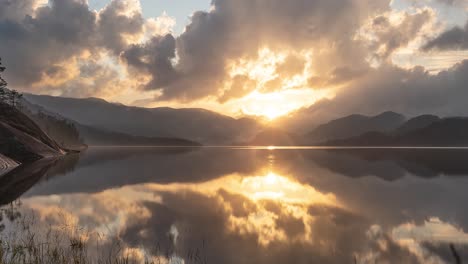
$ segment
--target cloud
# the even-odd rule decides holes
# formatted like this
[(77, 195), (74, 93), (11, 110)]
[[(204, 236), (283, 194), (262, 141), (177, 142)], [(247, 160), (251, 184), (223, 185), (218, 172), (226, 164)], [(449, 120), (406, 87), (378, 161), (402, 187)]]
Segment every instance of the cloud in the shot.
[(407, 70), (391, 65), (386, 65), (380, 68), (374, 70), (369, 74), (352, 83), (338, 94), (334, 101), (335, 104), (340, 104), (340, 110), (349, 113), (359, 112), (364, 113), (376, 113), (388, 110), (392, 110), (413, 115), (425, 113), (431, 113), (443, 115), (462, 115), (467, 112), (468, 108), (461, 98), (468, 96), (468, 92), (465, 88), (465, 85), (468, 80), (468, 59), (448, 69), (433, 76), (422, 67), (417, 67)]
[[(138, 0), (113, 0), (100, 11), (91, 10), (85, 0), (53, 0), (45, 6), (42, 0), (9, 1), (0, 0), (0, 53), (8, 70), (4, 75), (12, 87), (25, 91), (77, 97), (100, 96), (122, 93), (129, 90), (147, 92), (162, 102), (199, 102), (205, 100), (222, 104), (241, 99), (255, 92), (265, 94), (292, 91), (332, 91), (326, 95), (336, 93), (336, 106), (344, 99), (345, 105), (323, 114), (329, 116), (346, 111), (368, 112), (383, 106), (416, 112), (438, 107), (435, 111), (458, 113), (462, 107), (450, 111), (428, 93), (441, 94), (439, 87), (454, 87), (453, 80), (442, 75), (431, 76), (420, 68), (405, 69), (395, 66), (392, 61), (395, 54), (411, 47), (417, 50), (421, 40), (433, 34), (436, 23), (436, 12), (428, 7), (397, 11), (391, 9), (391, 0), (214, 0), (209, 11), (196, 11), (183, 33), (176, 37), (172, 32), (175, 21), (166, 14), (156, 18), (145, 19)], [(425, 51), (435, 49), (466, 49), (468, 24), (463, 28), (454, 28), (432, 40), (423, 47)], [(410, 98), (396, 101), (386, 100), (379, 106), (373, 102), (380, 100), (380, 95), (402, 96), (409, 93)], [(455, 87), (449, 94), (457, 102), (464, 90)], [(439, 89), (429, 82), (430, 89), (420, 89), (418, 85), (429, 80), (438, 83)], [(431, 98), (426, 105), (416, 98), (417, 94)], [(444, 72), (449, 75), (459, 70), (454, 68)], [(359, 104), (344, 98), (359, 98)], [(321, 95), (306, 102), (313, 102), (325, 96)], [(365, 93), (376, 95), (371, 101)], [(459, 1), (447, 1), (454, 5)], [(232, 71), (236, 67), (243, 70)]]
[[(210, 96), (218, 97), (220, 102), (224, 102), (247, 95), (256, 90), (265, 93), (280, 91), (286, 87), (285, 80), (303, 72), (309, 62), (314, 73), (322, 81), (316, 82), (317, 78), (312, 77), (310, 83), (297, 88), (319, 88), (343, 84), (364, 74), (369, 68), (367, 58), (370, 50), (375, 53), (380, 52), (379, 56), (382, 60), (387, 58), (398, 49), (404, 47), (419, 36), (418, 32), (435, 18), (431, 9), (422, 9), (413, 14), (407, 13), (400, 14), (400, 20), (396, 23), (388, 21), (389, 27), (372, 28), (372, 34), (377, 35), (378, 43), (370, 43), (364, 39), (355, 39), (353, 33), (361, 29), (362, 24), (368, 21), (368, 16), (363, 16), (360, 12), (364, 10), (376, 17), (383, 12), (388, 16), (388, 2), (377, 1), (364, 8), (364, 1), (327, 2), (321, 1), (309, 1), (305, 3), (299, 0), (272, 4), (259, 1), (252, 2), (223, 0), (215, 2), (211, 12), (197, 12), (183, 34), (177, 40), (176, 50), (179, 59), (174, 68), (179, 77), (165, 87), (153, 87), (162, 91), (161, 99), (176, 99), (188, 101)], [(232, 75), (226, 70), (233, 61), (255, 61), (262, 58), (261, 47), (267, 47), (272, 53), (293, 50), (296, 54), (287, 54), (283, 62), (276, 63), (272, 74), (273, 78), (264, 83), (250, 83), (246, 86), (241, 83), (238, 75)], [(313, 53), (310, 60), (300, 52), (305, 50)], [(333, 16), (334, 22), (329, 21)]]
[(468, 60), (464, 60), (451, 68), (433, 75), (420, 66), (406, 69), (387, 63), (369, 71), (341, 88), (333, 99), (322, 100), (314, 105), (297, 111), (288, 117), (278, 121), (277, 125), (288, 127), (292, 129), (311, 130), (315, 125), (353, 113), (372, 115), (391, 110), (411, 116), (423, 114), (436, 114), (442, 116), (464, 116), (468, 111), (464, 98), (468, 96), (466, 85), (468, 81)]
[[(170, 26), (169, 18), (146, 20), (142, 16), (139, 2), (134, 0), (113, 0), (99, 12), (90, 9), (86, 1), (72, 0), (53, 0), (47, 5), (40, 5), (38, 1), (13, 1), (1, 0), (0, 5), (0, 37), (2, 41), (0, 48), (0, 53), (8, 69), (5, 75), (11, 86), (22, 90), (51, 93), (57, 92), (62, 95), (72, 95), (78, 97), (89, 96), (93, 90), (95, 96), (101, 94), (100, 86), (107, 87), (116, 84), (125, 72), (125, 68), (118, 61), (118, 56), (131, 45), (142, 41), (149, 34), (166, 31)], [(107, 68), (107, 82), (103, 83), (102, 71), (98, 71), (96, 80), (92, 81), (90, 88), (82, 80), (90, 77), (86, 72), (87, 65), (99, 63), (99, 69)], [(76, 86), (77, 82), (83, 85), (83, 92)], [(116, 62), (117, 67), (111, 67), (111, 61)], [(165, 29), (158, 29), (159, 25)]]
[(62, 62), (80, 54), (83, 50), (82, 46), (89, 46), (94, 26), (95, 18), (95, 14), (91, 12), (81, 3), (68, 0), (66, 1), (55, 1), (51, 3), (51, 6), (41, 7), (37, 10), (35, 17), (25, 16), (16, 20), (2, 19), (0, 23), (0, 36), (2, 40), (0, 51), (8, 68), (6, 75), (11, 85), (18, 86), (27, 86), (44, 78), (51, 72), (56, 72), (58, 67), (57, 63)]
[(426, 43), (422, 48), (423, 51), (438, 50), (468, 50), (468, 20), (464, 28), (456, 26), (440, 34), (440, 35)]
[(22, 19), (27, 15), (33, 14), (34, 10), (38, 3), (38, 1), (34, 0), (14, 1), (8, 0), (1, 0), (0, 3), (0, 18), (17, 21)]
[[(211, 96), (222, 96), (225, 82), (231, 82), (227, 69), (230, 63), (239, 59), (257, 59), (260, 48), (267, 47), (273, 51), (286, 50), (292, 49), (297, 51), (328, 47), (332, 50), (325, 55), (319, 54), (323, 61), (322, 68), (330, 67), (332, 63), (329, 54), (333, 54), (334, 63), (346, 63), (350, 65), (365, 64), (362, 59), (364, 50), (360, 49), (352, 39), (350, 32), (354, 32), (366, 18), (368, 14), (378, 13), (388, 9), (388, 1), (337, 0), (327, 1), (319, 0), (315, 1), (295, 0), (286, 2), (278, 0), (272, 2), (264, 0), (249, 1), (218, 0), (213, 2), (211, 10), (207, 12), (199, 11), (193, 14), (191, 22), (186, 28), (184, 33), (177, 38), (175, 47), (178, 57), (177, 63), (173, 67), (178, 76), (162, 88), (157, 80), (161, 77), (156, 72), (152, 72), (152, 78), (145, 87), (161, 90), (162, 94), (161, 99), (169, 100), (173, 99), (189, 101)], [(286, 67), (298, 69), (297, 65), (291, 65), (293, 62), (286, 62)], [(149, 64), (156, 70), (160, 65)], [(148, 50), (145, 45), (141, 49)]]
[(466, 6), (466, 4), (467, 4), (465, 0), (436, 0), (439, 2), (449, 5), (454, 6), (458, 5), (462, 6)]
[(141, 13), (138, 1), (113, 1), (101, 11), (98, 16), (96, 26), (99, 33), (98, 35), (101, 45), (115, 52), (117, 55), (128, 46), (128, 40), (126, 40), (132, 36), (137, 37), (142, 34), (145, 21)]
[(169, 35), (154, 37), (148, 42), (141, 45), (134, 45), (128, 48), (122, 55), (122, 59), (129, 65), (138, 71), (143, 71), (151, 75), (152, 77), (151, 81), (145, 85), (146, 89), (162, 88), (168, 85), (176, 79), (178, 74), (173, 67), (172, 62), (176, 55), (175, 50), (176, 40), (172, 35), (168, 34)]
[(223, 103), (231, 99), (236, 98), (240, 98), (246, 95), (253, 90), (256, 86), (257, 85), (255, 81), (244, 75), (237, 75), (232, 78), (232, 82), (229, 88), (223, 92), (223, 94), (219, 99), (220, 102)]

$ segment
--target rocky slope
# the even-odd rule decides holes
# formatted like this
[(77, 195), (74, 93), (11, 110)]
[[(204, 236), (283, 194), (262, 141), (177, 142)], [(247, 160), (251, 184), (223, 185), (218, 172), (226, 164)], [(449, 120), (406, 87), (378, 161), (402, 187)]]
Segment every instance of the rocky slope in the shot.
[(60, 156), (66, 153), (66, 150), (62, 149), (57, 143), (41, 130), (38, 125), (24, 114), (12, 107), (6, 104), (0, 103), (0, 153), (9, 158), (19, 163), (34, 161), (43, 158), (47, 158)]

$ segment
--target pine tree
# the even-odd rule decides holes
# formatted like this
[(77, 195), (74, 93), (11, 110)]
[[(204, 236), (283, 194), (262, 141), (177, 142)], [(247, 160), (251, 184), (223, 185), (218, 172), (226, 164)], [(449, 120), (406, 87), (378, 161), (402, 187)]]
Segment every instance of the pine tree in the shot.
[(7, 88), (7, 82), (2, 78), (1, 73), (3, 73), (5, 71), (5, 67), (2, 66), (1, 57), (0, 59), (0, 102), (7, 102), (8, 92), (6, 86)]
[(22, 94), (15, 90), (9, 90), (7, 87), (7, 82), (2, 78), (1, 73), (5, 72), (6, 67), (2, 66), (1, 59), (0, 57), (0, 102), (6, 103), (9, 104), (14, 107), (18, 107), (19, 105), (20, 100), (23, 96)]

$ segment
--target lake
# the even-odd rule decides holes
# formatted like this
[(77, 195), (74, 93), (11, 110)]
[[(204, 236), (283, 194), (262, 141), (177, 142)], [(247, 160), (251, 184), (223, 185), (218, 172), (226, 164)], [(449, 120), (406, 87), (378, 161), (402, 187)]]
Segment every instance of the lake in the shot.
[[(13, 257), (14, 252), (6, 246), (21, 244), (24, 257), (40, 258), (61, 263), (60, 256), (72, 257), (79, 262), (112, 263), (121, 258), (130, 263), (396, 263), (454, 263), (468, 259), (468, 149), (335, 149), (228, 147), (184, 148), (148, 148), (91, 148), (78, 155), (71, 155), (59, 160), (47, 160), (19, 168), (0, 178), (0, 204), (3, 204), (0, 233), (4, 258)], [(25, 245), (33, 245), (36, 251)]]

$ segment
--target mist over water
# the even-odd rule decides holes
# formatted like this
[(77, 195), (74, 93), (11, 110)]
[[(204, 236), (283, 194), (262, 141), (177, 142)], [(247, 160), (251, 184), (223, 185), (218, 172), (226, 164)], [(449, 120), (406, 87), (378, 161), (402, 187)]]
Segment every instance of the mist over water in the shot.
[[(468, 149), (330, 149), (278, 148), (149, 148), (91, 148), (82, 154), (20, 168), (1, 178), (0, 186), (0, 201), (7, 209), (13, 201), (22, 217), (34, 215), (36, 230), (72, 226), (100, 236), (100, 250), (88, 254), (98, 254), (112, 250), (113, 239), (118, 238), (123, 253), (129, 253), (136, 262), (158, 258), (170, 263), (380, 263), (455, 263), (450, 244), (454, 247), (462, 259), (468, 259), (468, 213), (466, 209), (468, 181)], [(4, 217), (2, 236), (12, 231), (15, 225)], [(31, 174), (32, 170), (34, 177), (20, 177)], [(84, 242), (94, 243), (89, 237)]]

